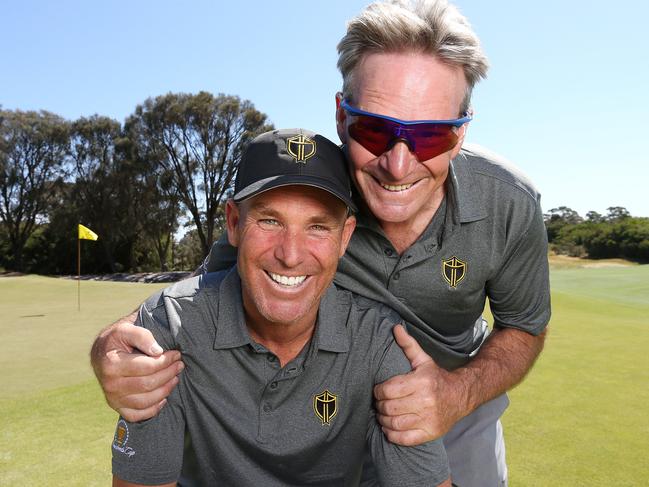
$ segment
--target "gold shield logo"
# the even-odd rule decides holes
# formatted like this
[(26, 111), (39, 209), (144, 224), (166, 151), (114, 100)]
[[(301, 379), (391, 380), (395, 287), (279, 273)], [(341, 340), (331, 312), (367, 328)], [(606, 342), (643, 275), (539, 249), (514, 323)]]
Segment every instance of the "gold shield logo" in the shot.
[(313, 405), (314, 411), (316, 415), (321, 421), (323, 425), (329, 425), (331, 420), (336, 416), (338, 409), (337, 396), (333, 394), (330, 391), (326, 390), (320, 394), (314, 396)]
[(451, 287), (456, 288), (459, 283), (463, 280), (466, 275), (467, 269), (467, 263), (460, 260), (454, 256), (442, 262), (442, 272), (445, 279)]
[(297, 164), (299, 162), (305, 164), (308, 159), (315, 155), (316, 151), (316, 143), (311, 139), (301, 134), (287, 139), (286, 148), (287, 146), (287, 151), (294, 159)]

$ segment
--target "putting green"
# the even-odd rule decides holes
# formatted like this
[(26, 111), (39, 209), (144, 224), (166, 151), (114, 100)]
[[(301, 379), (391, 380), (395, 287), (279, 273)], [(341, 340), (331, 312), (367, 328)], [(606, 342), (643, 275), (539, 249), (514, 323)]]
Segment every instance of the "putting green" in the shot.
[[(649, 369), (646, 355), (649, 348), (649, 265), (612, 268), (565, 268), (552, 271), (553, 317), (545, 352), (525, 382), (510, 394), (512, 403), (503, 420), (507, 444), (511, 486), (573, 486), (644, 485), (649, 467), (646, 453), (649, 435)], [(4, 373), (0, 390), (0, 485), (108, 485), (110, 481), (110, 444), (117, 415), (106, 406), (88, 363), (88, 351), (93, 338), (102, 327), (136, 307), (138, 303), (164, 285), (99, 282), (82, 282), (82, 310), (77, 312), (76, 281), (29, 276), (0, 279), (0, 364)]]

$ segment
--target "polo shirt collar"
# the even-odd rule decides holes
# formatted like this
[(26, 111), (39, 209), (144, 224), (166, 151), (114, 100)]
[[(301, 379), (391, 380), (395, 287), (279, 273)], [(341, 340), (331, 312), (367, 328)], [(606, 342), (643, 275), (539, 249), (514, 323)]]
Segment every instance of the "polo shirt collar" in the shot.
[(342, 298), (342, 291), (338, 291), (332, 283), (327, 290), (321, 301), (318, 313), (318, 321), (316, 325), (315, 336), (315, 344), (318, 349), (339, 353), (348, 352), (350, 348), (350, 339), (347, 327), (349, 304), (345, 305)]
[(460, 151), (457, 157), (451, 161), (449, 168), (447, 191), (449, 207), (453, 213), (453, 218), (454, 222), (465, 223), (481, 220), (487, 217), (486, 207), (484, 197), (475, 181), (475, 177), (470, 163), (464, 151)]
[[(216, 323), (216, 334), (213, 349), (221, 349), (235, 348), (252, 343), (246, 324), (241, 292), (241, 283), (237, 268), (235, 265), (219, 285), (217, 318)], [(319, 349), (334, 352), (348, 352), (350, 347), (349, 338), (346, 327), (347, 319), (346, 307), (338, 299), (340, 293), (332, 283), (325, 293), (321, 301), (318, 313), (318, 321), (314, 335), (313, 344)]]
[(216, 334), (214, 344), (214, 349), (224, 349), (240, 347), (247, 344), (251, 344), (250, 336), (247, 330), (241, 292), (241, 283), (238, 272), (237, 266), (233, 266), (219, 285), (217, 298), (218, 302), (216, 325)]

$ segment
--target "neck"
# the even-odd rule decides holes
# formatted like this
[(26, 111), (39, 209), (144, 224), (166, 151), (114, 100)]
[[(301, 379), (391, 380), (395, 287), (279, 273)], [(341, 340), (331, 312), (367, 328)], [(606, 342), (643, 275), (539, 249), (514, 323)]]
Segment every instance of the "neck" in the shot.
[(430, 204), (408, 220), (399, 222), (388, 222), (380, 221), (379, 224), (388, 239), (399, 254), (401, 254), (414, 244), (421, 235), (424, 232), (442, 203), (446, 191), (444, 185), (441, 185), (439, 189), (432, 194)]
[(246, 322), (248, 331), (250, 335), (256, 342), (260, 343), (279, 358), (281, 366), (284, 366), (296, 357), (312, 337), (315, 329), (316, 317), (303, 323), (271, 323), (264, 319), (254, 319), (246, 312)]

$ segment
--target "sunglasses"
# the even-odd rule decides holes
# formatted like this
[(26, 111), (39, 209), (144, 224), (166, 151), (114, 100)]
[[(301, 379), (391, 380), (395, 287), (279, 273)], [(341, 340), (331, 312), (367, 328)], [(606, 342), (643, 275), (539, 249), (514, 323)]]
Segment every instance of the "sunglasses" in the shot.
[(353, 118), (348, 126), (348, 134), (363, 147), (377, 157), (391, 149), (394, 144), (400, 141), (404, 141), (420, 162), (431, 159), (452, 149), (459, 142), (456, 130), (464, 124), (472, 120), (472, 116), (468, 114), (461, 118), (453, 120), (435, 120), (405, 121), (390, 117), (364, 111), (349, 105), (346, 100), (342, 100), (340, 106)]

